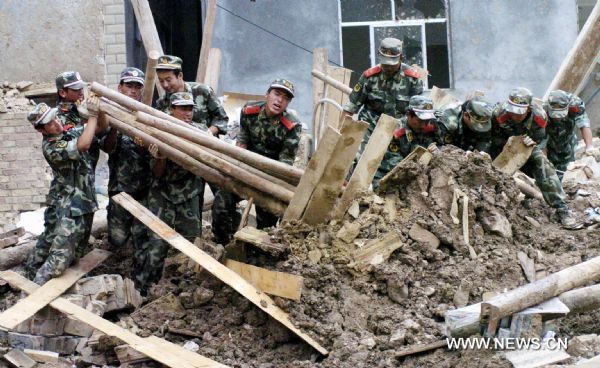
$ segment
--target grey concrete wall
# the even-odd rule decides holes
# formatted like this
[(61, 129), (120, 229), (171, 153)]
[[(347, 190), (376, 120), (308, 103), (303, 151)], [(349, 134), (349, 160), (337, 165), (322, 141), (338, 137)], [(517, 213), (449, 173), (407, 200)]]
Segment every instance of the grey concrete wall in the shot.
[(91, 0), (54, 0), (50, 1), (28, 0), (0, 0), (0, 80), (18, 81), (29, 80), (36, 82), (52, 82), (58, 73), (65, 70), (78, 70), (85, 80), (95, 80), (103, 82), (105, 78), (103, 27), (102, 2)]
[(239, 18), (242, 17), (308, 50), (321, 47), (328, 48), (330, 60), (339, 64), (339, 41), (338, 4), (336, 0), (262, 0), (256, 1), (218, 0), (219, 6), (228, 9), (230, 13), (218, 7), (213, 36), (213, 47), (221, 48), (223, 55), (219, 90), (256, 94), (263, 94), (272, 80), (276, 78), (288, 78), (296, 84), (296, 97), (289, 106), (298, 111), (304, 124), (310, 126), (312, 103), (312, 85), (310, 72), (312, 68), (312, 54), (277, 37)]
[(578, 32), (576, 0), (450, 0), (450, 24), (455, 95), (460, 98), (464, 98), (466, 94), (476, 89), (483, 90), (491, 102), (505, 100), (512, 87), (523, 86), (529, 88), (537, 96), (542, 96), (575, 40)]

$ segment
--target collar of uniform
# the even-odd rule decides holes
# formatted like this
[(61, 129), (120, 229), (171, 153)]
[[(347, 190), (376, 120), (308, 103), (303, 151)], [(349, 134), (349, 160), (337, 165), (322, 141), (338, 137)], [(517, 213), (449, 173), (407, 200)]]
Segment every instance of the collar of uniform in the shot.
[(64, 134), (62, 131), (61, 133), (50, 135), (45, 135), (44, 138), (50, 142), (56, 141), (61, 139), (64, 135)]
[(275, 122), (279, 122), (280, 119), (283, 115), (284, 117), (285, 110), (283, 113), (269, 117), (266, 114), (266, 104), (262, 106), (258, 116), (259, 121), (260, 120), (267, 120), (273, 123)]
[(67, 112), (73, 110), (74, 107), (76, 107), (75, 103), (64, 101), (60, 101), (57, 105), (57, 106), (61, 112)]

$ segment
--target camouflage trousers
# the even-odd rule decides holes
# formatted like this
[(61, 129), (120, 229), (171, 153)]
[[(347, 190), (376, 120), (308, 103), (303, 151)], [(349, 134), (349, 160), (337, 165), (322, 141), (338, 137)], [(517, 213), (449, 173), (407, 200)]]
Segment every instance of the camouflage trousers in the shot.
[[(157, 234), (147, 229), (145, 235), (141, 234), (140, 224), (135, 224), (133, 232), (135, 252), (134, 254), (133, 279), (143, 295), (147, 295), (150, 285), (159, 281), (162, 276), (163, 267), (169, 248), (169, 244), (161, 239)], [(199, 196), (194, 197), (182, 203), (175, 204), (169, 201), (160, 194), (155, 194), (151, 192), (148, 197), (147, 208), (168, 225), (192, 243), (196, 237), (201, 236), (201, 216), (199, 212)], [(147, 241), (140, 241), (145, 237)]]
[(538, 187), (541, 191), (544, 199), (547, 204), (554, 208), (565, 208), (566, 206), (565, 201), (566, 195), (562, 187), (561, 181), (557, 175), (556, 171), (550, 162), (542, 152), (541, 150), (536, 147), (527, 162), (521, 169), (524, 173), (534, 178)]
[[(59, 221), (58, 210), (58, 200), (53, 198), (51, 193), (50, 196), (51, 197), (44, 213), (44, 231), (38, 236), (36, 244), (36, 249), (49, 249), (56, 234), (58, 221)], [(33, 280), (39, 264), (35, 265), (27, 263), (26, 266), (26, 271), (29, 278)]]
[(80, 216), (73, 217), (65, 216), (59, 217), (52, 243), (38, 242), (34, 251), (29, 257), (26, 263), (26, 270), (35, 283), (41, 285), (54, 277), (58, 277), (76, 260), (82, 256), (89, 239), (93, 217), (93, 213)]
[[(129, 212), (112, 200), (112, 197), (120, 192), (109, 192), (109, 203), (107, 209), (108, 238), (112, 248), (121, 248), (125, 246), (132, 233), (134, 218)], [(147, 195), (147, 190), (143, 190), (129, 194), (135, 199), (139, 201), (143, 201)]]
[[(223, 189), (220, 189), (215, 196), (212, 208), (212, 230), (216, 242), (224, 245), (229, 243), (233, 235), (239, 226), (241, 219), (241, 215), (237, 210), (236, 205), (242, 199), (234, 194)], [(276, 226), (278, 217), (257, 206), (255, 206), (256, 214), (257, 228), (260, 229)]]
[(565, 172), (569, 163), (575, 161), (575, 149), (570, 150), (566, 152), (557, 152), (553, 150), (549, 147), (547, 151), (549, 160), (554, 166), (557, 172), (558, 177), (562, 181)]

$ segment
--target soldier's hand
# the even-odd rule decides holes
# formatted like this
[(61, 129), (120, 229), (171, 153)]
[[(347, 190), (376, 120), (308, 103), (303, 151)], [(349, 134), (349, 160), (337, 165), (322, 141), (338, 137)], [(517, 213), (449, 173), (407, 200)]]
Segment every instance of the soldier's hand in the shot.
[(436, 154), (440, 152), (439, 148), (437, 147), (436, 143), (431, 143), (427, 148), (427, 150), (433, 154)]
[(584, 155), (589, 156), (595, 157), (598, 156), (599, 152), (599, 149), (593, 146), (588, 146), (585, 148)]
[(150, 144), (148, 148), (149, 153), (156, 159), (157, 159), (161, 160), (167, 158), (162, 154), (161, 154), (157, 145), (155, 144)]
[(88, 113), (89, 117), (97, 117), (99, 114), (99, 96), (95, 94), (91, 93), (86, 102), (86, 106)]
[(136, 136), (135, 136), (133, 140), (134, 144), (140, 147), (141, 147), (145, 146), (143, 145), (143, 141), (140, 137)]
[(522, 138), (524, 144), (529, 147), (536, 145), (535, 141), (533, 139), (526, 135), (525, 134)]

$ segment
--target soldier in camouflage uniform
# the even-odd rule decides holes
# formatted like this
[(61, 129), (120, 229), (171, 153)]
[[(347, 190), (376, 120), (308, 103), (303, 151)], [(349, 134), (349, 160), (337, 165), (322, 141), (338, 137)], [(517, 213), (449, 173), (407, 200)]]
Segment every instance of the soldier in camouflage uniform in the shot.
[[(199, 200), (203, 187), (203, 180), (172, 161), (165, 158), (159, 151), (156, 145), (151, 144), (148, 150), (153, 157), (149, 162), (154, 176), (147, 199), (147, 208), (188, 240), (192, 242), (201, 235), (201, 213), (199, 209)], [(141, 244), (136, 244), (133, 277), (142, 294), (146, 294), (151, 284), (160, 281), (165, 258), (170, 246), (152, 231), (148, 236), (150, 240)], [(171, 95), (170, 113), (175, 117), (187, 123), (196, 124), (192, 122), (194, 104), (193, 94), (186, 92), (176, 92)]]
[(404, 116), (411, 96), (423, 94), (423, 84), (418, 73), (407, 65), (402, 63), (403, 58), (401, 41), (394, 38), (386, 38), (381, 41), (378, 51), (380, 64), (368, 69), (362, 74), (349, 97), (348, 103), (344, 106), (344, 110), (350, 114), (358, 113), (358, 119), (367, 122), (369, 126), (363, 138), (359, 152), (362, 152), (374, 129), (381, 114), (385, 114), (399, 119)]
[(419, 145), (427, 149), (433, 144), (438, 143), (437, 122), (435, 112), (431, 99), (421, 96), (414, 96), (410, 98), (408, 108), (404, 116), (397, 120), (397, 127), (393, 133), (392, 139), (381, 163), (375, 175), (373, 182), (374, 188), (378, 187), (379, 181)]
[(579, 226), (565, 202), (566, 196), (555, 170), (540, 148), (545, 145), (547, 120), (546, 114), (542, 108), (531, 104), (532, 94), (527, 88), (515, 88), (510, 92), (508, 100), (502, 104), (497, 105), (492, 115), (492, 144), (491, 155), (494, 159), (502, 150), (508, 139), (512, 136), (523, 136), (526, 144), (536, 144), (529, 159), (520, 170), (534, 178), (543, 195), (544, 199), (551, 207), (555, 208), (563, 226), (567, 228), (574, 228)]
[[(151, 179), (149, 162), (150, 157), (146, 149), (127, 135), (120, 133), (117, 129), (113, 129), (100, 142), (103, 150), (109, 154), (108, 166), (110, 171), (108, 187), (109, 201), (107, 210), (108, 232), (108, 240), (113, 248), (122, 248), (130, 237), (133, 223), (133, 218), (131, 214), (113, 201), (112, 197), (120, 192), (126, 192), (139, 201), (145, 202)], [(123, 94), (140, 102), (144, 85), (144, 74), (141, 70), (131, 67), (127, 67), (121, 73), (118, 91)]]
[(466, 151), (476, 151), (489, 153), (491, 144), (491, 118), (493, 109), (492, 105), (485, 101), (481, 97), (477, 96), (462, 103), (452, 103), (446, 106), (443, 106), (437, 114), (438, 118), (438, 131), (440, 144), (451, 144), (460, 148)]
[[(294, 86), (290, 81), (283, 79), (277, 79), (270, 84), (266, 97), (266, 102), (249, 102), (242, 109), (240, 120), (240, 131), (237, 137), (237, 145), (248, 150), (292, 166), (298, 147), (302, 126), (295, 112), (286, 108), (294, 96)], [(216, 243), (226, 244), (230, 241), (233, 234), (239, 225), (240, 215), (236, 209), (236, 205), (241, 199), (230, 192), (220, 189), (215, 197), (212, 212), (212, 228)], [(278, 218), (260, 207), (256, 207), (257, 219), (257, 228), (271, 227), (276, 225)]]
[(590, 121), (585, 110), (585, 104), (579, 97), (561, 90), (557, 90), (550, 93), (547, 100), (544, 104), (544, 108), (549, 117), (546, 129), (547, 137), (547, 144), (546, 146), (548, 158), (557, 170), (561, 181), (568, 164), (575, 160), (575, 150), (578, 141), (575, 129), (579, 128), (582, 136), (586, 145), (586, 154), (591, 154), (594, 150), (592, 143), (592, 133), (590, 127)]
[(34, 275), (33, 281), (41, 285), (50, 279), (59, 276), (74, 261), (80, 256), (83, 250), (81, 246), (87, 242), (94, 212), (97, 208), (94, 189), (94, 175), (91, 158), (88, 152), (97, 130), (103, 130), (104, 126), (97, 126), (98, 98), (94, 96), (88, 102), (89, 119), (85, 127), (80, 126), (64, 131), (57, 108), (50, 109), (46, 104), (38, 104), (34, 110), (28, 114), (28, 119), (36, 129), (43, 134), (42, 148), (44, 156), (55, 176), (55, 188), (58, 200), (57, 206), (57, 223), (54, 236), (51, 243), (39, 242), (27, 261), (26, 270), (30, 277)]

